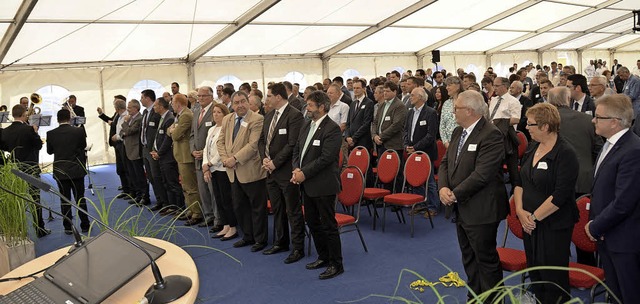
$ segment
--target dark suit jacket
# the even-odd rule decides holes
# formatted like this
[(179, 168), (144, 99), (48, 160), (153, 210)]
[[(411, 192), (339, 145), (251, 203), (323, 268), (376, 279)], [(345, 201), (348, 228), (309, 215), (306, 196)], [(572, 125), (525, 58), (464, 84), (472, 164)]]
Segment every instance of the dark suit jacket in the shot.
[(590, 209), (590, 217), (593, 221), (590, 225), (590, 232), (596, 238), (605, 237), (604, 245), (612, 252), (640, 252), (640, 207), (640, 189), (637, 182), (640, 178), (640, 138), (630, 131), (622, 136), (610, 150), (600, 165), (594, 179)]
[[(156, 145), (160, 163), (167, 163), (176, 162), (174, 157), (172, 148), (173, 142), (172, 138), (167, 134), (167, 129), (175, 122), (175, 118), (172, 112), (168, 111), (165, 115), (165, 117), (161, 124), (158, 125), (155, 136), (155, 145)], [(151, 142), (151, 147), (153, 150), (153, 142)], [(160, 114), (157, 115), (161, 118), (163, 117)]]
[(104, 113), (100, 115), (99, 116), (100, 119), (107, 123), (111, 120), (109, 135), (108, 142), (110, 146), (114, 146), (116, 144), (111, 139), (116, 132), (117, 122), (120, 116), (117, 112), (111, 117), (109, 117), (105, 114)]
[(527, 119), (526, 115), (526, 111), (535, 104), (534, 103), (529, 97), (527, 97), (523, 94), (522, 94), (519, 99), (520, 102), (522, 106), (521, 115), (520, 121), (519, 122), (517, 126), (517, 130), (522, 132), (526, 136), (527, 140), (531, 139), (529, 132), (526, 128)]
[[(291, 180), (293, 150), (298, 140), (300, 130), (304, 121), (302, 115), (296, 108), (289, 104), (280, 115), (272, 135), (269, 147), (269, 153), (276, 169), (270, 175), (271, 178), (275, 178), (281, 180)], [(265, 152), (268, 133), (276, 111), (274, 110), (266, 114), (261, 134), (258, 143), (258, 150), (262, 161), (266, 156)]]
[[(148, 115), (146, 127), (146, 139), (147, 145), (146, 147), (150, 150), (152, 150), (154, 141), (156, 136), (160, 118), (160, 115), (152, 108)], [(141, 126), (141, 133), (145, 126)], [(141, 114), (143, 113), (142, 111)]]
[(373, 146), (371, 135), (371, 123), (373, 119), (374, 102), (365, 96), (356, 109), (356, 102), (353, 102), (349, 107), (349, 113), (347, 121), (347, 126), (345, 132), (345, 137), (351, 137), (354, 142), (354, 146), (363, 146), (370, 150)]
[[(189, 143), (191, 151), (202, 151), (206, 144), (206, 139), (208, 135), (208, 131), (213, 125), (212, 119), (212, 115), (213, 105), (211, 104), (208, 109), (205, 113), (202, 120), (200, 124), (198, 124), (201, 109), (196, 112), (193, 112), (193, 118)], [(196, 159), (195, 162), (196, 170), (202, 170), (202, 159)]]
[(299, 111), (302, 111), (302, 109), (304, 102), (301, 98), (296, 95), (298, 94), (292, 94), (288, 99), (289, 104)]
[(352, 101), (352, 99), (348, 90), (342, 90), (343, 94), (344, 93), (340, 100), (341, 101), (347, 104), (347, 105), (351, 105)]
[(614, 82), (615, 88), (616, 93), (621, 94), (619, 93), (623, 93), (624, 86), (624, 82), (617, 74), (614, 78)]
[(301, 129), (297, 143), (293, 153), (293, 169), (300, 168), (305, 176), (305, 180), (302, 184), (302, 189), (309, 197), (316, 197), (332, 195), (336, 195), (340, 190), (339, 172), (338, 163), (342, 139), (340, 127), (327, 116), (326, 116), (317, 128), (305, 152), (304, 156), (301, 155), (310, 129), (311, 120), (306, 122)]
[(575, 188), (576, 192), (581, 194), (590, 193), (593, 180), (594, 168), (599, 153), (602, 147), (603, 142), (601, 137), (596, 135), (594, 126), (591, 121), (592, 116), (572, 110), (567, 107), (560, 107), (559, 110), (561, 121), (559, 134), (567, 140), (572, 146), (576, 152), (579, 165), (579, 173)]
[(12, 153), (16, 160), (30, 166), (38, 165), (39, 159), (39, 152), (43, 145), (42, 141), (40, 137), (31, 126), (28, 125), (19, 121), (14, 121), (11, 125), (4, 129), (2, 133), (2, 139), (0, 147), (1, 150)]
[(460, 154), (460, 160), (456, 163), (457, 148), (463, 129), (462, 127), (457, 127), (453, 132), (450, 147), (442, 160), (439, 170), (439, 189), (447, 187), (453, 191), (457, 201), (457, 207), (460, 219), (468, 225), (486, 224), (499, 222), (506, 217), (509, 209), (507, 194), (504, 184), (502, 164), (504, 157), (504, 141), (502, 133), (482, 116), (473, 130), (467, 137)]
[[(592, 97), (591, 97), (587, 95), (581, 107), (579, 111), (584, 113), (588, 111), (592, 112), (590, 114), (593, 118), (595, 115), (595, 104)], [(573, 110), (575, 101), (572, 101), (571, 104), (571, 110), (572, 108)]]
[(438, 155), (437, 151), (436, 138), (439, 127), (439, 123), (436, 111), (425, 103), (420, 111), (419, 116), (413, 131), (413, 136), (411, 136), (411, 128), (415, 111), (415, 107), (408, 112), (405, 123), (404, 132), (404, 147), (413, 146), (416, 151), (422, 151), (428, 154), (431, 161), (437, 160)]
[(73, 108), (73, 110), (76, 115), (77, 116), (81, 117), (85, 117), (85, 111), (83, 107), (81, 106), (75, 105)]
[[(377, 135), (379, 135), (383, 143), (384, 148), (388, 149), (399, 150), (403, 150), (403, 130), (407, 113), (407, 109), (400, 99), (394, 98), (386, 113), (385, 117), (382, 116), (384, 111), (385, 102), (379, 103), (376, 117), (374, 119), (372, 125), (372, 140)], [(382, 132), (379, 132), (379, 126), (382, 125)]]
[(83, 129), (72, 126), (68, 124), (63, 124), (47, 133), (47, 154), (54, 154), (53, 171), (54, 177), (58, 180), (67, 180), (83, 178), (87, 174), (85, 169), (86, 159), (86, 154), (85, 149), (87, 145), (85, 133)]

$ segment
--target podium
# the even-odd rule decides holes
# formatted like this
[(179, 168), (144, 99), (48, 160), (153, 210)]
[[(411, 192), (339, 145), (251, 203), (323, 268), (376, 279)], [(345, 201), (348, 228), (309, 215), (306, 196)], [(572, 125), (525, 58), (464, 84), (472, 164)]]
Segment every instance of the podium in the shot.
[[(176, 275), (185, 275), (192, 279), (192, 287), (186, 295), (171, 303), (182, 304), (190, 304), (194, 303), (197, 297), (199, 289), (199, 279), (196, 266), (190, 255), (181, 248), (169, 242), (159, 239), (144, 237), (137, 237), (141, 240), (166, 250), (166, 253), (157, 260), (157, 263), (163, 276)], [(149, 266), (143, 270), (129, 282), (109, 297), (103, 303), (115, 304), (126, 303), (138, 303), (142, 298), (147, 290), (155, 281)], [(24, 276), (47, 267), (53, 264), (69, 251), (69, 247), (65, 247), (49, 253), (27, 263), (6, 274), (3, 278)], [(27, 278), (19, 281), (12, 281), (0, 283), (0, 294), (4, 295), (34, 280)], [(42, 276), (42, 272), (38, 276)]]

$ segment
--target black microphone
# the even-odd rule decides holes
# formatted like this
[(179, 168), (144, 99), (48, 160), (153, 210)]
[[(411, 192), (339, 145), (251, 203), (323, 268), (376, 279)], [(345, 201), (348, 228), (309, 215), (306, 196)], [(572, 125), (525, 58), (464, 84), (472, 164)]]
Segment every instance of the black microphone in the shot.
[(71, 223), (71, 229), (75, 240), (74, 247), (70, 251), (70, 252), (83, 245), (84, 241), (81, 236), (77, 229), (70, 218), (63, 214), (53, 210), (49, 207), (37, 202), (32, 199), (22, 195), (18, 194), (13, 191), (8, 189), (1, 185), (0, 184), (0, 189), (17, 197), (29, 202), (46, 210), (50, 212), (60, 216), (65, 220)]
[(59, 197), (78, 211), (83, 213), (93, 220), (125, 241), (143, 252), (149, 258), (151, 268), (155, 281), (151, 287), (145, 292), (145, 297), (150, 304), (163, 304), (172, 302), (186, 294), (191, 289), (192, 283), (191, 279), (182, 275), (173, 275), (163, 278), (159, 269), (155, 261), (146, 249), (107, 225), (81, 208), (77, 206), (61, 194), (50, 185), (28, 174), (16, 169), (11, 169), (12, 173), (25, 181), (29, 184), (46, 192), (49, 192)]

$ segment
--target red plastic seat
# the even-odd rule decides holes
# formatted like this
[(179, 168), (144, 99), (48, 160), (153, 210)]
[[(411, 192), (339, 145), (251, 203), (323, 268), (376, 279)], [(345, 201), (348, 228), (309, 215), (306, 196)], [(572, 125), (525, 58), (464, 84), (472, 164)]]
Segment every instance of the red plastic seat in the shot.
[[(403, 185), (401, 189), (405, 189), (405, 185), (408, 184), (414, 188), (424, 186), (425, 191), (427, 191), (427, 184), (431, 171), (431, 162), (427, 154), (422, 151), (416, 151), (407, 157), (404, 169), (404, 178)], [(413, 211), (417, 203), (426, 202), (426, 196), (403, 192), (399, 193), (390, 194), (384, 197), (383, 222), (383, 231), (384, 233), (386, 214), (386, 204), (406, 207), (411, 206)], [(411, 237), (413, 237), (414, 231), (414, 212), (410, 212), (411, 222)], [(431, 214), (427, 211), (432, 228), (434, 228)], [(398, 210), (404, 219), (402, 209)]]
[[(515, 249), (506, 247), (506, 242), (509, 231), (519, 239), (523, 239), (523, 230), (519, 220), (516, 214), (516, 207), (513, 195), (510, 199), (510, 211), (506, 219), (507, 226), (505, 229), (505, 233), (502, 246), (497, 248), (502, 268), (508, 271), (515, 272), (523, 270), (527, 268), (526, 254), (525, 254), (524, 250)], [(526, 274), (523, 274), (520, 281), (524, 282)]]
[[(353, 231), (357, 231), (365, 252), (368, 252), (366, 244), (358, 225), (360, 214), (360, 206), (363, 195), (365, 183), (364, 176), (358, 167), (354, 166), (347, 166), (342, 172), (340, 176), (342, 188), (341, 192), (337, 195), (337, 202), (343, 205), (347, 210), (351, 207), (355, 207), (354, 210), (355, 215), (335, 212), (335, 217), (340, 233), (343, 233)], [(342, 229), (353, 225), (354, 228), (347, 230)]]
[(434, 177), (436, 181), (436, 184), (438, 181), (438, 170), (440, 166), (441, 162), (444, 157), (446, 153), (446, 148), (441, 140), (436, 140), (438, 155), (438, 159), (433, 162), (434, 168)]

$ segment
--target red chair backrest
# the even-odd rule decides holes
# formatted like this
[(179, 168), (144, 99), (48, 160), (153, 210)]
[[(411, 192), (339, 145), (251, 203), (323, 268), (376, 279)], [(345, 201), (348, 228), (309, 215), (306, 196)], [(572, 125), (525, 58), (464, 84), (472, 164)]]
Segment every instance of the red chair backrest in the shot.
[(355, 166), (347, 166), (342, 172), (340, 177), (341, 181), (342, 189), (337, 198), (340, 203), (347, 207), (355, 205), (359, 203), (361, 199), (364, 192), (364, 178), (359, 168)]
[(517, 131), (517, 133), (516, 133), (519, 140), (518, 151), (518, 157), (519, 159), (522, 158), (527, 149), (528, 145), (528, 142), (526, 137), (523, 132)]
[(365, 176), (368, 170), (370, 164), (368, 151), (365, 147), (361, 146), (356, 146), (351, 152), (348, 159), (347, 164), (349, 166), (354, 166), (358, 167)]
[(584, 251), (591, 252), (595, 252), (596, 248), (596, 243), (591, 241), (588, 237), (585, 231), (584, 227), (589, 221), (589, 213), (590, 197), (587, 195), (583, 195), (577, 199), (576, 203), (579, 211), (579, 221), (575, 224), (572, 236), (572, 241), (577, 247)]
[(436, 140), (438, 156), (437, 160), (434, 161), (434, 169), (437, 171), (440, 166), (442, 159), (444, 156), (446, 152), (446, 149), (442, 141), (440, 140)]
[(379, 159), (377, 169), (377, 173), (379, 181), (386, 184), (392, 183), (395, 179), (398, 174), (400, 166), (400, 158), (397, 152), (394, 150), (389, 149), (384, 152)]
[(509, 201), (510, 205), (510, 211), (508, 215), (507, 216), (507, 223), (510, 231), (517, 237), (521, 239), (523, 238), (523, 231), (522, 226), (517, 216), (516, 211), (515, 201), (513, 196), (512, 196)]
[(416, 151), (408, 156), (405, 165), (404, 171), (405, 179), (405, 183), (407, 183), (413, 187), (425, 186), (426, 190), (426, 184), (430, 175), (431, 171), (431, 162), (429, 156), (425, 152), (421, 151)]

